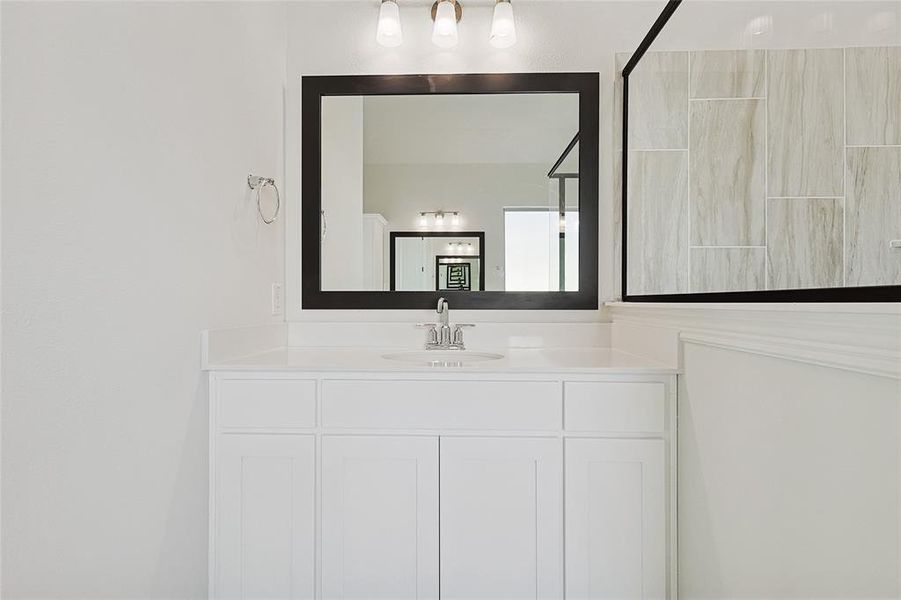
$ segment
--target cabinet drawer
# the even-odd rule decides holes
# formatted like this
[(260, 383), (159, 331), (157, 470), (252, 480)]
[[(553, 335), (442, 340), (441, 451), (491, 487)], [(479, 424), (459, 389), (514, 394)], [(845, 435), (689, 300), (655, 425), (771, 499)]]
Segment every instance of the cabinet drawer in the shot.
[(646, 432), (663, 432), (665, 425), (665, 387), (663, 383), (577, 382), (565, 382), (564, 387), (564, 427), (569, 431)]
[(251, 379), (243, 380), (232, 379), (220, 381), (219, 389), (218, 426), (223, 427), (283, 428), (314, 427), (316, 422), (316, 382), (312, 380), (274, 380)]
[(413, 381), (333, 380), (322, 382), (322, 427), (343, 428), (510, 430), (515, 431), (546, 430), (559, 430), (562, 420), (561, 385), (556, 381)]

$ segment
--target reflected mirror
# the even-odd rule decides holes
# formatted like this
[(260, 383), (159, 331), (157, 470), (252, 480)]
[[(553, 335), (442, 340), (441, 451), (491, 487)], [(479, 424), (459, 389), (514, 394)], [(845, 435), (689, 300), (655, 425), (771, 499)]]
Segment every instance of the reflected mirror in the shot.
[[(404, 82), (412, 85), (428, 76), (340, 78), (304, 78), (305, 99), (318, 103), (318, 181), (316, 213), (307, 204), (313, 196), (304, 162), (305, 205), (304, 276), (304, 307), (398, 308), (430, 305), (439, 291), (453, 300), (455, 307), (492, 308), (596, 308), (597, 116), (596, 75), (445, 76), (440, 80), (449, 93), (384, 93)], [(368, 88), (374, 93), (306, 93), (335, 80), (363, 80), (353, 88)], [(582, 159), (587, 119), (589, 155), (595, 157), (585, 187)], [(308, 238), (310, 216), (315, 214), (318, 244), (314, 249)], [(521, 89), (530, 77), (547, 80), (535, 92)], [(582, 106), (592, 101), (585, 88), (594, 92), (593, 114), (587, 118)], [(589, 223), (588, 240), (580, 234), (580, 224)], [(513, 85), (515, 90), (505, 93), (490, 89)], [(314, 150), (305, 133), (305, 152)], [(315, 282), (306, 267), (319, 271)], [(319, 254), (314, 265), (307, 252)], [(490, 84), (479, 90), (478, 82)]]

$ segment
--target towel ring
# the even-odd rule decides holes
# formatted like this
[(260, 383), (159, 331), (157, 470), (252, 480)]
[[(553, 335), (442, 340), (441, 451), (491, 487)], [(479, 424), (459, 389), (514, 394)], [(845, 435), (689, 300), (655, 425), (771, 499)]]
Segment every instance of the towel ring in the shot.
[[(280, 209), (280, 194), (274, 179), (252, 175), (248, 175), (247, 182), (250, 189), (256, 191), (256, 197), (258, 213), (265, 224), (270, 224), (274, 223), (278, 216)], [(261, 203), (261, 195), (262, 191), (266, 186), (270, 186), (275, 190), (276, 196), (276, 208), (270, 219), (264, 215)]]

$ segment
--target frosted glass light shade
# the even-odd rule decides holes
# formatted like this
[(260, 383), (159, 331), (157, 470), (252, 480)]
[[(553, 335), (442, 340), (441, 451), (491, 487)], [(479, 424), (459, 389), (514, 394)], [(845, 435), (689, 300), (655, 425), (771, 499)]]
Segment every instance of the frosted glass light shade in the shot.
[(512, 4), (507, 0), (498, 0), (495, 6), (494, 11), (489, 41), (491, 45), (497, 48), (507, 48), (513, 46), (516, 42), (516, 34)]
[(379, 44), (385, 47), (396, 47), (402, 44), (403, 39), (399, 13), (399, 8), (395, 0), (384, 0), (380, 6), (376, 39)]
[(441, 0), (438, 4), (436, 12), (432, 36), (432, 40), (435, 45), (444, 48), (450, 48), (456, 46), (458, 42), (458, 38), (455, 3), (451, 0)]

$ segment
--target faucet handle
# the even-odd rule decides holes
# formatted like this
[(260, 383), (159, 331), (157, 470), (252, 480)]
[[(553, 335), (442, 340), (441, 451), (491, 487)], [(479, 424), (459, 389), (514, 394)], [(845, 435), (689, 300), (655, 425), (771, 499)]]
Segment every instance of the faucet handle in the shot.
[(438, 345), (438, 333), (436, 329), (437, 324), (433, 323), (417, 323), (415, 327), (422, 329), (427, 329), (426, 340), (426, 347)]
[(464, 344), (463, 335), (463, 328), (471, 328), (475, 327), (475, 324), (463, 323), (459, 323), (454, 325), (453, 343), (460, 346), (462, 348)]

